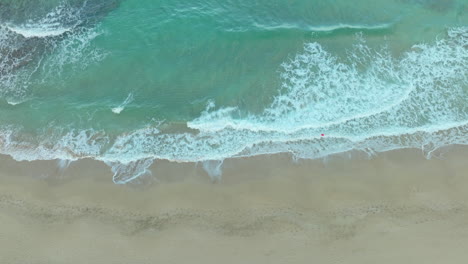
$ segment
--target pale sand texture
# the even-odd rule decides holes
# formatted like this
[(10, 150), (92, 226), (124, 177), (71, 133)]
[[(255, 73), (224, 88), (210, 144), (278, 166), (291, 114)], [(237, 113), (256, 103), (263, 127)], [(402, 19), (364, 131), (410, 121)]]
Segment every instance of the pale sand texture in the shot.
[(396, 151), (380, 154), (372, 159), (335, 157), (325, 161), (306, 161), (294, 164), (284, 155), (225, 161), (223, 180), (214, 185), (201, 167), (190, 164), (155, 163), (153, 174), (158, 180), (148, 177), (139, 184), (117, 186), (112, 183), (110, 171), (102, 164), (91, 161), (74, 162), (66, 171), (60, 171), (54, 162), (18, 163), (4, 157), (0, 157), (0, 263), (207, 263), (351, 263), (388, 264), (403, 263), (468, 263), (468, 147), (454, 147), (444, 150), (443, 157), (425, 160), (419, 150)]

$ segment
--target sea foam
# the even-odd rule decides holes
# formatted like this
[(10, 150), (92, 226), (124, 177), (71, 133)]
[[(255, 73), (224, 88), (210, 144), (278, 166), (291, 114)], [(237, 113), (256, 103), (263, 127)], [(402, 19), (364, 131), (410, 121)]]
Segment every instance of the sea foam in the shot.
[(324, 25), (319, 25), (315, 26), (309, 25), (303, 25), (296, 23), (287, 23), (289, 24), (281, 23), (283, 24), (266, 25), (257, 23), (253, 23), (253, 27), (259, 30), (265, 31), (282, 30), (287, 29), (287, 30), (291, 29), (295, 29), (314, 32), (331, 32), (341, 30), (371, 31), (389, 29), (396, 23), (384, 23), (372, 25), (361, 24), (343, 23)]
[[(30, 94), (29, 88), (34, 84), (44, 82), (52, 76), (60, 75), (65, 65), (72, 65), (77, 70), (81, 70), (90, 64), (101, 60), (106, 54), (90, 47), (90, 42), (101, 34), (96, 29), (83, 26), (85, 19), (83, 12), (88, 1), (84, 2), (82, 6), (70, 6), (67, 1), (63, 1), (44, 16), (32, 17), (26, 21), (14, 23), (10, 21), (0, 21), (0, 96), (10, 102), (24, 102)], [(34, 76), (42, 76), (40, 79)]]
[(36, 37), (39, 38), (52, 37), (59, 36), (67, 32), (71, 31), (71, 29), (69, 28), (50, 28), (46, 27), (49, 25), (31, 25), (15, 26), (9, 25), (11, 26), (5, 26), (7, 29), (26, 38), (32, 38)]
[(134, 100), (133, 93), (129, 93), (126, 99), (118, 106), (111, 109), (112, 112), (116, 114), (120, 114), (125, 108), (126, 106)]
[(76, 160), (82, 158), (91, 158), (105, 162), (112, 168), (115, 183), (123, 184), (148, 173), (153, 160), (163, 159), (178, 162), (201, 162), (214, 179), (220, 176), (222, 161), (228, 158), (246, 157), (265, 154), (290, 153), (297, 159), (313, 159), (353, 150), (362, 151), (371, 155), (379, 152), (404, 148), (420, 148), (429, 159), (435, 150), (443, 146), (453, 144), (468, 144), (468, 114), (466, 106), (468, 99), (468, 49), (468, 27), (449, 29), (447, 35), (431, 43), (418, 44), (400, 56), (394, 56), (387, 48), (373, 49), (366, 44), (364, 37), (358, 35), (355, 46), (349, 49), (345, 58), (333, 54), (317, 42), (304, 44), (304, 50), (281, 65), (281, 86), (271, 104), (260, 114), (238, 117), (236, 107), (216, 108), (212, 101), (199, 117), (186, 124), (193, 132), (167, 133), (155, 125), (115, 136), (108, 135), (103, 131), (76, 131), (59, 133), (55, 136), (48, 135), (36, 142), (30, 142), (6, 127), (0, 135), (0, 152), (10, 155), (19, 160), (52, 159)]
[(20, 24), (7, 23), (1, 26), (14, 33), (20, 35), (25, 38), (43, 38), (60, 36), (61, 35), (72, 30), (77, 26), (82, 23), (80, 16), (80, 9), (71, 7), (62, 2), (62, 3), (42, 17), (29, 19), (27, 22)]

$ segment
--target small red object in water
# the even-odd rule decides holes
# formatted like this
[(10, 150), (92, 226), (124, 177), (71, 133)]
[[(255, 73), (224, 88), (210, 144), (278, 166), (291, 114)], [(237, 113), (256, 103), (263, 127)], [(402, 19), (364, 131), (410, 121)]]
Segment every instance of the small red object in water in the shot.
[(326, 135), (325, 134), (321, 134), (322, 137)]

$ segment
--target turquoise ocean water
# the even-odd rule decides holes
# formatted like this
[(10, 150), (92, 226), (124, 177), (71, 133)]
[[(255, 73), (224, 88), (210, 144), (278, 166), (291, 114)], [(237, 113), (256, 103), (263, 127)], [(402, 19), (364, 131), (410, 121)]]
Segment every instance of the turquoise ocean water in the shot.
[(182, 162), (202, 162), (212, 177), (220, 174), (223, 159), (286, 152), (299, 159), (313, 159), (357, 149), (370, 154), (401, 148), (420, 148), (428, 158), (437, 147), (453, 144), (468, 144), (468, 0), (126, 0), (0, 0), (0, 153), (9, 155), (18, 160), (59, 160), (63, 162), (89, 158), (106, 162), (114, 174), (114, 183), (125, 183), (147, 173), (149, 166), (158, 160)]

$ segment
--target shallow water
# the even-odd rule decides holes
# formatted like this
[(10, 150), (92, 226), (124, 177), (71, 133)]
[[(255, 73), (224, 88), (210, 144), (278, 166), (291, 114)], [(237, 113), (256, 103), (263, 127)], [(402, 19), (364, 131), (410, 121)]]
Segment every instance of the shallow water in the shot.
[(468, 144), (468, 4), (465, 0), (323, 1), (286, 1), (140, 0), (70, 0), (14, 1), (0, 0), (0, 151), (19, 160), (74, 160), (87, 157), (103, 161), (112, 167), (115, 182), (124, 183), (145, 173), (154, 160), (162, 159), (183, 162), (205, 162), (205, 167), (217, 174), (221, 173), (222, 159), (290, 151), (295, 158), (317, 158), (351, 150), (360, 150), (370, 154), (398, 148), (422, 148), (428, 158), (435, 149), (445, 145)]

